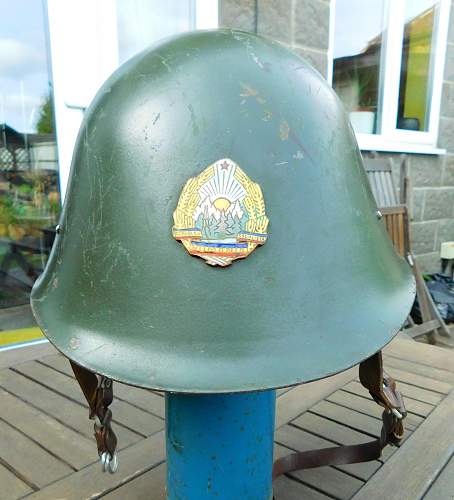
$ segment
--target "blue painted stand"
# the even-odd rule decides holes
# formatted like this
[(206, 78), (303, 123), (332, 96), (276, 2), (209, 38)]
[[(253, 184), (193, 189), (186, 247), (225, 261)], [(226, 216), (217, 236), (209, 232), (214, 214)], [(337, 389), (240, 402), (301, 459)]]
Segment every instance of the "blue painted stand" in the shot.
[(210, 499), (223, 500), (272, 500), (272, 476), (274, 421), (276, 396), (274, 391), (249, 393), (202, 395), (191, 395), (167, 393), (166, 398), (167, 494), (168, 500), (206, 500)]

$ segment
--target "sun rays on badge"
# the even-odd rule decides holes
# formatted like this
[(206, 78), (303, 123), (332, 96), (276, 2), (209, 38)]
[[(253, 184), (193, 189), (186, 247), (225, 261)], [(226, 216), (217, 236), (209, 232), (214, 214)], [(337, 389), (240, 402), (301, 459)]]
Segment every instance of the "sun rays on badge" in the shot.
[(268, 219), (265, 213), (265, 205), (260, 185), (251, 181), (237, 163), (229, 159), (221, 159), (208, 167), (197, 176), (189, 179), (182, 190), (177, 207), (173, 214), (174, 224), (172, 231), (173, 237), (182, 242), (189, 254), (204, 258), (208, 264), (215, 266), (229, 266), (233, 260), (247, 257), (258, 245), (263, 245), (267, 238)]

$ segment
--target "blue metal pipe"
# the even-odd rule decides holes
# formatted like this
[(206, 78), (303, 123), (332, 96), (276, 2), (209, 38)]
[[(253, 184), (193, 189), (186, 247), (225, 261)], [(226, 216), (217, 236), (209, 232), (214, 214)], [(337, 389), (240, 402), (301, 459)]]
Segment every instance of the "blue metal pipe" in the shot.
[(274, 390), (260, 392), (232, 394), (194, 395), (166, 393), (167, 494), (168, 500), (272, 500), (272, 469), (275, 407), (276, 397)]

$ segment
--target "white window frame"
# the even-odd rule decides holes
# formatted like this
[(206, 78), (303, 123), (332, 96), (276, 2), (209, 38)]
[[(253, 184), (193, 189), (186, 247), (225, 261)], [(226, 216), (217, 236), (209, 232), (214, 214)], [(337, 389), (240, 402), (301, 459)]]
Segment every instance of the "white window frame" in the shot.
[[(413, 131), (397, 129), (396, 127), (402, 57), (402, 44), (404, 24), (404, 14), (405, 0), (386, 0), (384, 12), (385, 25), (383, 33), (383, 41), (381, 61), (381, 72), (383, 79), (380, 100), (381, 111), (379, 123), (380, 133), (375, 134), (357, 133), (356, 136), (360, 149), (364, 150), (417, 153), (428, 154), (443, 154), (447, 151), (437, 147), (438, 134), (443, 81), (443, 74), (445, 62), (451, 0), (439, 0), (435, 17), (434, 26), (433, 50), (435, 55), (431, 69), (432, 77), (431, 85), (432, 91), (428, 124), (428, 131)], [(332, 85), (333, 79), (335, 16), (336, 0), (331, 0), (330, 17), (330, 39), (328, 53), (328, 81)]]
[[(54, 101), (61, 195), (64, 200), (70, 170), (70, 166), (75, 143), (85, 110), (101, 85), (119, 65), (117, 22), (116, 0), (47, 0), (46, 5), (49, 34), (51, 66), (54, 95)], [(195, 29), (210, 29), (218, 27), (218, 2), (214, 0), (194, 0), (194, 9), (192, 23)]]

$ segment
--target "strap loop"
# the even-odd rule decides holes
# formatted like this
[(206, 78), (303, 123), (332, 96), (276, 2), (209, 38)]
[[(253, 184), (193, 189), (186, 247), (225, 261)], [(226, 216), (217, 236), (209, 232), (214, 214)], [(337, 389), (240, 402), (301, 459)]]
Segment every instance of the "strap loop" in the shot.
[(376, 440), (357, 445), (333, 447), (294, 453), (276, 460), (273, 466), (273, 480), (279, 476), (298, 470), (322, 466), (348, 464), (370, 461), (380, 458), (383, 449), (386, 445), (399, 446), (404, 434), (403, 419), (407, 416), (402, 396), (397, 389), (395, 380), (384, 373), (382, 355), (381, 351), (361, 363), (359, 369), (359, 375), (362, 385), (368, 390), (375, 401), (384, 408), (382, 419), (383, 424), (380, 435)]
[[(358, 445), (333, 447), (290, 454), (275, 461), (273, 468), (273, 479), (283, 474), (302, 469), (331, 465), (336, 465), (363, 462), (378, 459), (386, 445), (399, 446), (404, 435), (403, 420), (406, 416), (406, 411), (403, 399), (393, 378), (384, 373), (382, 355), (381, 351), (361, 363), (359, 369), (359, 377), (362, 384), (368, 390), (375, 401), (384, 408), (382, 416), (383, 426), (379, 437), (375, 440)], [(94, 429), (98, 452), (103, 470), (112, 473), (116, 472), (118, 465), (118, 460), (116, 452), (117, 438), (111, 427), (112, 413), (109, 407), (113, 400), (113, 384), (111, 379), (103, 376), (98, 378), (95, 374), (76, 364), (71, 361), (71, 366), (88, 403), (90, 411), (89, 418), (95, 420)]]

